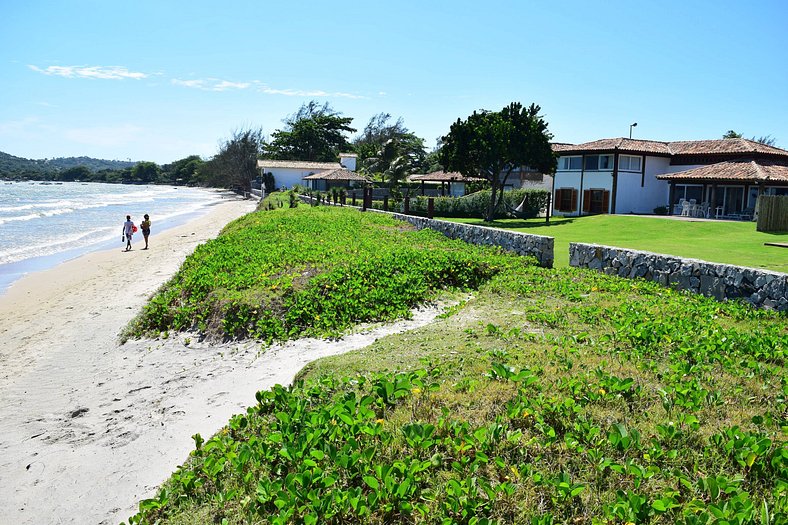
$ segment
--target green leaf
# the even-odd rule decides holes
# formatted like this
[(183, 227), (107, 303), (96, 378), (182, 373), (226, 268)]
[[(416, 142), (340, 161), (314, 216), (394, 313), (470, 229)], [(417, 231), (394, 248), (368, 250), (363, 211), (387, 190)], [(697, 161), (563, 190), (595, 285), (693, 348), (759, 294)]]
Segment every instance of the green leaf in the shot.
[(378, 480), (375, 477), (371, 476), (363, 476), (363, 478), (362, 478), (367, 485), (374, 490), (377, 491), (380, 489), (380, 485)]

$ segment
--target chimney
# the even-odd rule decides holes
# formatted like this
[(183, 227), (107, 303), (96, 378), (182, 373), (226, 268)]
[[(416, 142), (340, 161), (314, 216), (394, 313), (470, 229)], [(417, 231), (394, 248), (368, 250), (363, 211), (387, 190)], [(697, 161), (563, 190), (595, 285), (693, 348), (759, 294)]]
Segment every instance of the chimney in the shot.
[(339, 153), (340, 160), (340, 164), (346, 169), (350, 171), (355, 171), (356, 169), (357, 154), (353, 153)]

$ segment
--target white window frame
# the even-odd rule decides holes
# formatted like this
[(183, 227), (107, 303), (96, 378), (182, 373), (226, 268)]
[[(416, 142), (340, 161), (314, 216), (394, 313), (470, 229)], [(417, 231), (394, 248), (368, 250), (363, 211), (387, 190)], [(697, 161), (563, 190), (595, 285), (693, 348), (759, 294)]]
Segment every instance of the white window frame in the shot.
[[(576, 156), (564, 156), (560, 157), (560, 164), (559, 171), (581, 171), (583, 164), (582, 156)], [(580, 165), (576, 168), (571, 168), (571, 159), (579, 159)]]
[[(643, 159), (641, 156), (633, 155), (619, 155), (619, 164), (618, 169), (619, 171), (636, 172), (641, 172), (643, 164), (642, 165)], [(632, 159), (637, 159), (637, 168), (635, 169), (631, 168)], [(626, 158), (627, 164), (626, 168), (623, 167), (623, 162)]]

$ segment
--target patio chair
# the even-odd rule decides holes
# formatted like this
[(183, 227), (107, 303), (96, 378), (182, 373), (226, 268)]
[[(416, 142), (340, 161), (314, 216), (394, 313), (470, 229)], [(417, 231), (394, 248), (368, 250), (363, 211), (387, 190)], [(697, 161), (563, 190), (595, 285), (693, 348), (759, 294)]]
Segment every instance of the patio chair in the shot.
[(689, 201), (685, 201), (682, 203), (681, 216), (690, 216), (691, 209), (691, 205)]

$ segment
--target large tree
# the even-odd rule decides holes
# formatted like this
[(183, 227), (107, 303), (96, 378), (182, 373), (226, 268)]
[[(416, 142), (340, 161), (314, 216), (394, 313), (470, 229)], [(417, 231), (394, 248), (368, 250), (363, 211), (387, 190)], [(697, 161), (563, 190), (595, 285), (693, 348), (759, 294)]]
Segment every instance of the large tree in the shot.
[(557, 166), (557, 159), (551, 148), (547, 122), (539, 114), (541, 108), (535, 104), (525, 107), (516, 101), (497, 112), (482, 110), (473, 113), (465, 120), (458, 119), (451, 127), (448, 135), (442, 137), (442, 145), (439, 156), (441, 163), (447, 171), (457, 171), (468, 177), (480, 177), (487, 180), (491, 189), (491, 197), (484, 219), (487, 223), (493, 221), (497, 207), (502, 200), (506, 181), (513, 170), (526, 166), (537, 170), (544, 174), (553, 174)]
[(257, 175), (257, 161), (262, 150), (263, 140), (263, 134), (261, 129), (250, 129), (236, 130), (231, 137), (221, 144), (219, 152), (209, 161), (197, 167), (201, 180), (209, 186), (224, 187), (248, 193), (251, 189), (251, 182)]
[(270, 159), (287, 160), (317, 161), (326, 162), (336, 161), (340, 152), (353, 150), (347, 138), (345, 133), (353, 133), (357, 130), (351, 127), (352, 118), (344, 117), (333, 109), (327, 102), (321, 106), (315, 101), (311, 101), (302, 105), (298, 112), (287, 117), (284, 121), (285, 127), (272, 133), (272, 141), (265, 146), (264, 155)]

